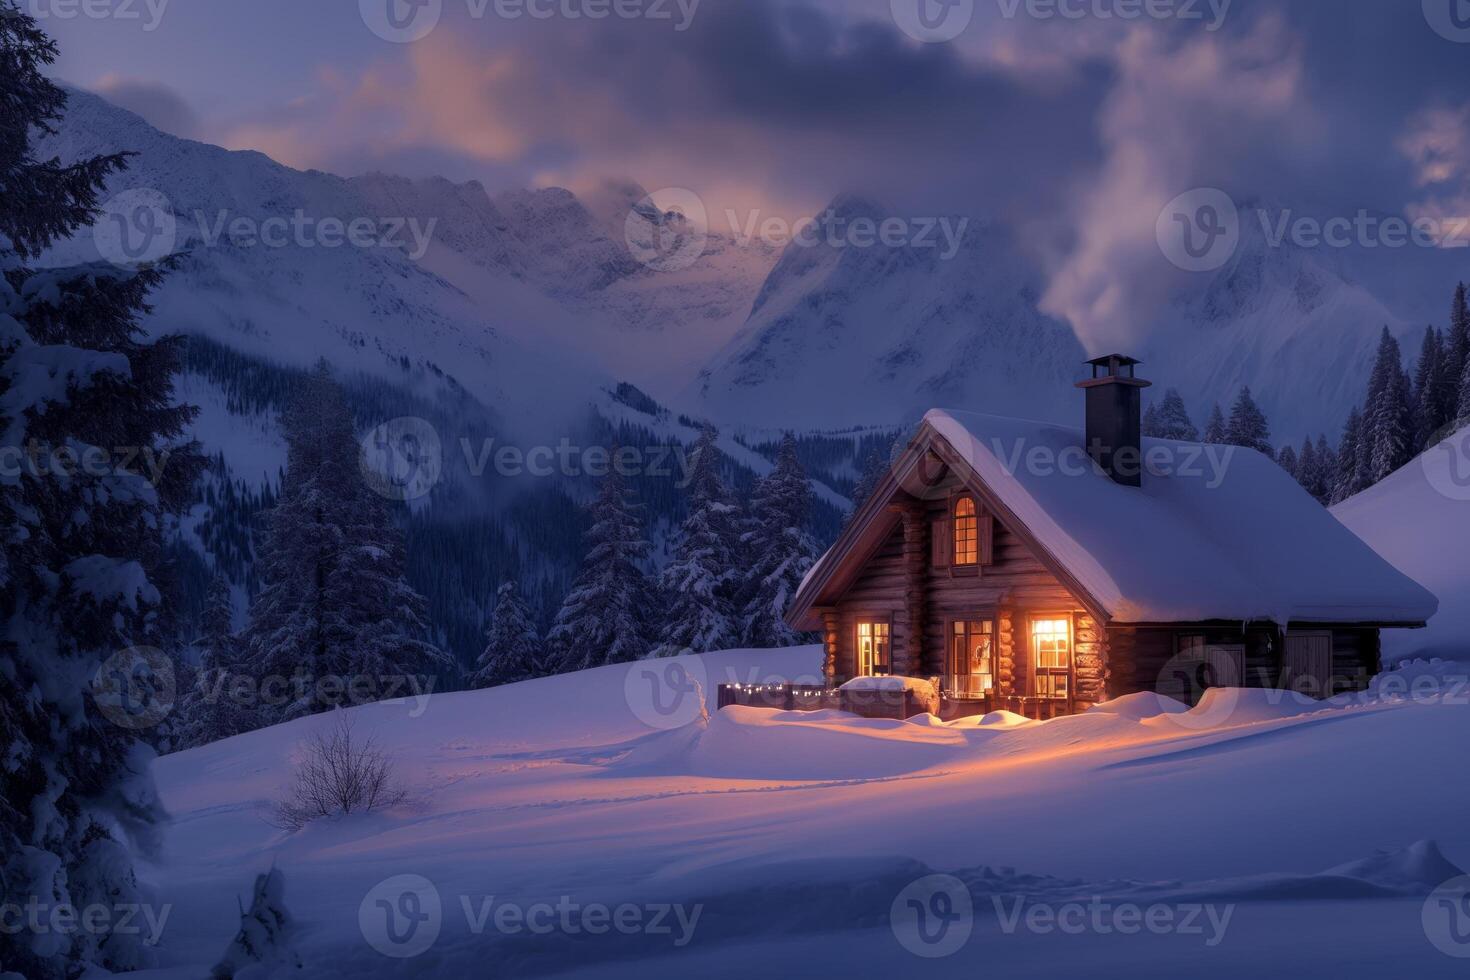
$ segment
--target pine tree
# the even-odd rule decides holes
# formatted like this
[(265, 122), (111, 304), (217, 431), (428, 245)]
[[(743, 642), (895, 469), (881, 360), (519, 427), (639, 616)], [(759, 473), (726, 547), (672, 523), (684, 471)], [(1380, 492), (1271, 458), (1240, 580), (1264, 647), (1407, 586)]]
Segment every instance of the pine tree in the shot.
[(1314, 483), (1320, 475), (1315, 448), (1312, 439), (1308, 436), (1303, 441), (1301, 449), (1297, 454), (1295, 475), (1300, 485), (1315, 496), (1313, 489)]
[(1296, 474), (1298, 481), (1307, 492), (1324, 505), (1330, 504), (1331, 496), (1331, 484), (1335, 476), (1335, 461), (1327, 445), (1325, 436), (1320, 436), (1316, 444), (1309, 436), (1303, 439), (1302, 446), (1297, 456), (1297, 467)]
[(1300, 483), (1303, 478), (1298, 456), (1294, 448), (1288, 444), (1282, 447), (1277, 456), (1278, 465)]
[(1142, 416), (1141, 433), (1144, 437), (1161, 438), (1161, 425), (1159, 409), (1157, 405), (1150, 403)]
[(1332, 503), (1332, 489), (1336, 476), (1338, 465), (1337, 453), (1329, 444), (1325, 433), (1319, 435), (1316, 448), (1317, 468), (1317, 476), (1311, 488), (1315, 496), (1325, 505)]
[(740, 552), (738, 512), (727, 494), (720, 476), (720, 457), (714, 428), (705, 429), (695, 447), (688, 495), (690, 508), (679, 532), (674, 558), (665, 566), (661, 578), (661, 591), (666, 598), (663, 640), (654, 655), (667, 656), (730, 649), (738, 644), (740, 636), (734, 599), (739, 580)]
[(1332, 490), (1331, 500), (1333, 504), (1340, 503), (1367, 488), (1366, 469), (1364, 465), (1363, 443), (1364, 437), (1362, 412), (1354, 406), (1345, 427), (1337, 452), (1337, 465)]
[(875, 448), (868, 454), (863, 463), (861, 476), (854, 489), (852, 496), (852, 509), (848, 514), (846, 520), (850, 521), (872, 494), (887, 473), (890, 466), (889, 455)]
[(541, 676), (543, 672), (543, 645), (531, 610), (521, 595), (517, 582), (507, 581), (500, 586), (487, 637), (487, 645), (478, 662), (477, 670), (469, 682), (470, 689), (484, 689), (518, 682)]
[(1470, 425), (1470, 359), (1468, 359), (1460, 381), (1458, 398), (1459, 410), (1454, 422), (1456, 431)]
[(1412, 398), (1415, 416), (1415, 449), (1421, 451), (1427, 447), (1433, 437), (1448, 421), (1445, 414), (1447, 406), (1443, 395), (1445, 373), (1447, 366), (1439, 332), (1431, 325), (1426, 331), (1415, 373)]
[(218, 574), (212, 583), (200, 621), (200, 632), (195, 644), (200, 656), (196, 683), (181, 702), (180, 712), (183, 722), (180, 738), (181, 747), (193, 747), (224, 739), (251, 730), (253, 719), (246, 707), (236, 699), (232, 683), (238, 678), (240, 646), (233, 628), (233, 600), (229, 580)]
[(799, 460), (794, 436), (787, 434), (780, 445), (774, 470), (759, 482), (751, 497), (750, 527), (745, 536), (750, 568), (742, 614), (743, 641), (751, 647), (779, 647), (804, 643), (810, 638), (793, 630), (783, 617), (804, 576), (817, 558), (817, 548), (805, 528), (814, 493)]
[(1157, 412), (1154, 432), (1145, 431), (1144, 434), (1159, 438), (1191, 442), (1196, 442), (1200, 440), (1199, 432), (1190, 417), (1184, 401), (1178, 390), (1172, 388), (1167, 390)]
[(1470, 405), (1462, 395), (1463, 387), (1458, 384), (1470, 364), (1470, 303), (1467, 299), (1467, 288), (1465, 283), (1460, 283), (1455, 291), (1447, 336), (1442, 340), (1446, 389), (1445, 394), (1447, 400), (1442, 410), (1446, 420), (1470, 417)]
[(1222, 445), (1228, 443), (1228, 430), (1225, 418), (1219, 404), (1215, 404), (1209, 417), (1203, 439), (1206, 444)]
[(1249, 387), (1243, 387), (1233, 406), (1226, 432), (1225, 443), (1257, 450), (1268, 456), (1274, 456), (1267, 419), (1252, 397)]
[[(170, 644), (162, 531), (182, 509), (202, 463), (195, 447), (183, 439), (194, 410), (172, 402), (182, 343), (174, 336), (148, 342), (137, 321), (163, 274), (159, 268), (124, 269), (108, 266), (32, 269), (26, 263), (91, 221), (106, 177), (125, 168), (123, 155), (99, 157), (68, 165), (33, 158), (31, 134), (55, 132), (68, 97), (42, 73), (58, 52), (30, 15), (7, 0), (0, 2), (0, 355), (0, 445), (25, 448), (33, 462), (0, 477), (0, 837), (0, 907), (40, 900), (51, 908), (142, 903), (133, 870), (134, 852), (154, 845), (164, 817), (148, 769), (152, 752), (137, 736), (172, 706), (167, 678), (148, 671), (169, 660), (145, 649)], [(138, 935), (77, 928), (69, 932), (0, 931), (0, 969), (38, 980), (149, 967), (154, 955)], [(128, 447), (169, 454), (160, 479), (152, 483), (140, 466), (115, 465)], [(76, 464), (87, 458), (108, 460), (109, 466)]]
[(260, 704), (259, 724), (267, 725), (351, 703), (390, 679), (414, 677), (426, 686), (453, 668), (450, 659), (429, 641), (424, 599), (406, 583), (403, 535), (393, 524), (384, 499), (372, 491), (359, 470), (359, 448), (344, 395), (324, 363), (298, 384), (281, 422), (287, 444), (287, 468), (278, 505), (268, 516), (259, 558), (263, 587), (251, 612), (243, 669), (255, 677), (263, 689), (276, 677), (291, 681), (289, 704)]
[(1369, 485), (1377, 483), (1410, 461), (1414, 454), (1414, 430), (1409, 379), (1403, 367), (1399, 344), (1385, 327), (1382, 333), (1365, 403), (1363, 444), (1366, 448), (1367, 478)]
[(572, 671), (639, 660), (649, 652), (648, 632), (651, 615), (651, 589), (643, 567), (650, 549), (624, 477), (614, 465), (603, 479), (598, 496), (591, 509), (592, 525), (585, 536), (587, 550), (577, 577), (564, 600), (546, 641), (557, 670)]

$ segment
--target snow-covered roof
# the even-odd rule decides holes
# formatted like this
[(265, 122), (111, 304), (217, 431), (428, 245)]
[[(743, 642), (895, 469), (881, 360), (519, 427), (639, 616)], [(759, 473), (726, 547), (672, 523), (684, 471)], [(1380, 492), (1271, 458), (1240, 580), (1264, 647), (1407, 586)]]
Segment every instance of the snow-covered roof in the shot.
[[(1421, 624), (1434, 615), (1440, 605), (1434, 595), (1394, 567), (1339, 522), (1268, 456), (1245, 448), (1144, 439), (1145, 472), (1141, 489), (1119, 485), (1090, 462), (1082, 430), (1052, 424), (962, 412), (932, 411), (909, 450), (923, 449), (931, 431), (945, 443), (965, 476), (989, 494), (1000, 517), (1031, 538), (1046, 560), (1070, 581), (1090, 608), (1117, 623), (1247, 622)], [(811, 603), (829, 584), (815, 568), (800, 592), (796, 609)], [(817, 567), (836, 567), (830, 551)], [(833, 550), (854, 547), (846, 534)]]
[(1115, 621), (1144, 623), (1216, 620), (1294, 622), (1426, 622), (1438, 609), (1437, 597), (1399, 571), (1335, 519), (1270, 458), (1254, 450), (1149, 439), (1142, 441), (1147, 467), (1141, 489), (1119, 485), (1088, 462), (1081, 430), (1050, 424), (968, 413), (933, 411), (925, 422), (949, 443), (997, 498)]

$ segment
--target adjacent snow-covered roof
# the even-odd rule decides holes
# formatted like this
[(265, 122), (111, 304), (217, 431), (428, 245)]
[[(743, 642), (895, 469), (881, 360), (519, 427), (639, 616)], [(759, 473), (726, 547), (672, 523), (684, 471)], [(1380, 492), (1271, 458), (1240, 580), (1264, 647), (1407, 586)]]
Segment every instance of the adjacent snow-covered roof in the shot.
[(1120, 486), (1088, 462), (1082, 431), (1056, 425), (968, 413), (934, 411), (925, 418), (1056, 561), (1062, 564), (1115, 621), (1145, 623), (1213, 620), (1295, 622), (1425, 622), (1438, 610), (1438, 599), (1385, 560), (1340, 523), (1270, 458), (1254, 450), (1144, 439), (1144, 456), (1155, 464), (1146, 469), (1142, 489)]
[[(1437, 597), (1399, 571), (1333, 517), (1270, 458), (1251, 449), (1144, 439), (1145, 473), (1142, 488), (1120, 486), (1090, 462), (1081, 430), (1051, 424), (969, 413), (930, 411), (909, 453), (928, 444), (947, 449), (964, 476), (990, 495), (1000, 516), (1032, 539), (1042, 558), (1070, 580), (1080, 599), (1111, 621), (1123, 623), (1249, 622), (1421, 624), (1438, 611)], [(802, 584), (796, 609), (809, 605), (828, 584), (821, 570), (835, 565), (830, 551)], [(856, 546), (845, 534), (833, 551)]]

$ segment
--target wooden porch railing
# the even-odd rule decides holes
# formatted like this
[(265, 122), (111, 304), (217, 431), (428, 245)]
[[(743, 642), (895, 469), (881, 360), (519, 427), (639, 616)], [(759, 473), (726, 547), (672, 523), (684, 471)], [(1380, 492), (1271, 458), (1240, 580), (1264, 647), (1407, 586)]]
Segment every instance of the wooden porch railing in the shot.
[[(792, 711), (840, 710), (871, 718), (906, 719), (924, 712), (921, 701), (908, 691), (872, 690), (842, 690), (810, 685), (770, 684), (720, 684), (717, 691), (717, 709), (734, 705)], [(1004, 710), (1035, 720), (1047, 720), (1069, 714), (1072, 708), (1067, 700), (1033, 697), (993, 696), (974, 698), (956, 698), (947, 693), (942, 699), (943, 716), (948, 718)]]

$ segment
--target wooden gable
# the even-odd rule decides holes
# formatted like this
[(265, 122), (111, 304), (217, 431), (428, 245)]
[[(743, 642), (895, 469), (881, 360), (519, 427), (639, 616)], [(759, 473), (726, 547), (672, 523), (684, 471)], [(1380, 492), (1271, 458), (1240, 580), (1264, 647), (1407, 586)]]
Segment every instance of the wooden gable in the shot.
[[(902, 510), (921, 504), (944, 530), (931, 536), (930, 566), (952, 577), (963, 573), (953, 565), (947, 527), (956, 493), (972, 494), (980, 508), (982, 550), (976, 573), (996, 563), (998, 543), (1005, 543), (1008, 568), (985, 581), (983, 591), (1021, 587), (1044, 591), (1052, 581), (1102, 623), (1107, 615), (1060, 562), (1053, 557), (986, 485), (947, 440), (926, 423), (860, 508), (798, 594), (787, 616), (794, 628), (811, 631), (822, 629), (822, 611), (833, 609), (867, 575), (874, 560), (898, 532)], [(870, 571), (881, 576), (881, 568)]]

